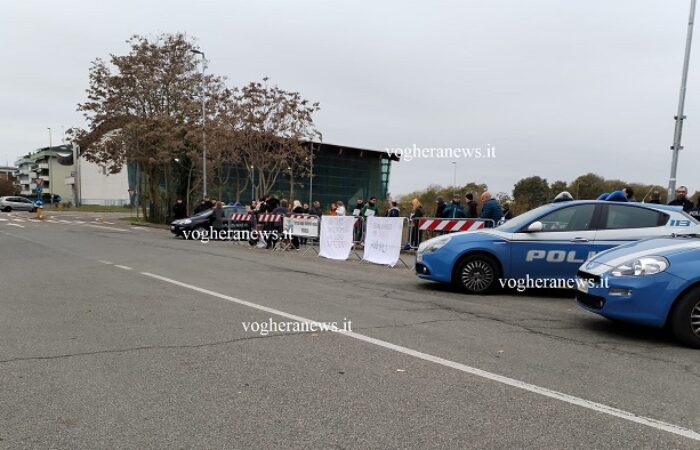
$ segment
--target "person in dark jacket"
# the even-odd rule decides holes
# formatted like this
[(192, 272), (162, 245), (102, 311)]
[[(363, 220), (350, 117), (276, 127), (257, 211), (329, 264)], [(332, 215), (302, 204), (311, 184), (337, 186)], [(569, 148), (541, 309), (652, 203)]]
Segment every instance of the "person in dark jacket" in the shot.
[(184, 204), (182, 199), (177, 199), (175, 204), (173, 207), (174, 220), (176, 220), (183, 219), (187, 217), (187, 209), (185, 204)]
[(436, 206), (435, 217), (443, 217), (443, 213), (446, 205), (443, 198), (439, 195), (436, 199)]
[(363, 217), (374, 216), (379, 216), (379, 208), (377, 204), (377, 200), (376, 197), (370, 197), (369, 201), (362, 207), (360, 215)]
[(655, 190), (650, 193), (650, 198), (648, 202), (646, 203), (655, 204), (659, 204), (661, 203), (660, 200), (661, 195), (659, 191)]
[(458, 194), (454, 194), (452, 202), (446, 205), (443, 211), (442, 217), (447, 218), (466, 218), (466, 213), (463, 206), (461, 204), (461, 196)]
[(627, 186), (623, 188), (622, 192), (624, 193), (626, 197), (628, 202), (636, 202), (636, 200), (634, 196), (634, 191), (632, 187), (628, 186)]
[(308, 209), (308, 214), (319, 216), (319, 217), (323, 215), (323, 212), (319, 201), (313, 201), (312, 206)]
[(274, 195), (270, 195), (269, 199), (266, 202), (267, 207), (267, 211), (274, 214), (274, 210), (280, 206), (281, 205), (281, 201), (277, 199), (278, 198)]
[(202, 199), (199, 204), (195, 207), (194, 212), (195, 215), (205, 211), (210, 208), (209, 207), (205, 199)]
[(471, 192), (466, 194), (467, 204), (466, 217), (469, 218), (477, 218), (478, 216), (477, 207), (478, 205), (474, 198), (473, 194)]
[(482, 210), (480, 218), (492, 220), (494, 222), (487, 221), (485, 225), (487, 227), (492, 227), (500, 221), (503, 216), (502, 209), (499, 202), (494, 198), (492, 196), (490, 192), (487, 191), (482, 194), (481, 198), (482, 206)]
[(397, 205), (397, 201), (391, 201), (390, 204), (390, 209), (387, 210), (386, 215), (388, 217), (399, 217), (400, 215), (400, 211)]
[[(269, 222), (264, 230), (270, 233), (267, 237), (267, 248), (273, 248), (280, 237), (281, 229), (279, 223), (275, 222)], [(282, 199), (279, 203), (279, 205), (272, 210), (270, 214), (281, 215), (285, 215), (289, 213), (289, 204), (286, 199)], [(272, 231), (277, 231), (278, 235), (276, 237), (272, 235)]]
[(683, 211), (688, 212), (694, 208), (694, 203), (687, 198), (688, 190), (686, 186), (679, 186), (676, 190), (676, 198), (668, 203), (669, 205), (678, 206), (683, 206)]

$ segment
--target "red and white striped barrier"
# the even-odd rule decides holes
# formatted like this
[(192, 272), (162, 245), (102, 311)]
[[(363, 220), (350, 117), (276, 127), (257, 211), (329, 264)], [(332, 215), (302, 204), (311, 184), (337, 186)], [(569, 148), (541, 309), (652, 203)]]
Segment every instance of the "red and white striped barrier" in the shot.
[(454, 232), (465, 231), (472, 231), (481, 229), (485, 227), (485, 222), (477, 220), (469, 219), (465, 220), (433, 218), (426, 218), (424, 219), (419, 219), (419, 230)]
[(251, 219), (251, 214), (232, 214), (231, 218), (229, 219), (232, 221), (250, 221)]
[(279, 214), (260, 214), (258, 217), (258, 223), (265, 223), (278, 222), (282, 221), (283, 216)]
[(319, 219), (319, 216), (311, 214), (291, 213), (293, 214), (288, 214), (287, 217), (292, 218), (300, 219), (309, 218), (315, 218)]

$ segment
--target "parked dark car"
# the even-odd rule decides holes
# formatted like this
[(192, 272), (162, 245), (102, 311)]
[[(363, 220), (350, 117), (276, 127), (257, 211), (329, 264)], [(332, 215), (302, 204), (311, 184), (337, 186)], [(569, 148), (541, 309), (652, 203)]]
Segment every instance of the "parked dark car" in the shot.
[[(173, 221), (170, 225), (170, 230), (175, 236), (180, 237), (187, 238), (191, 232), (196, 230), (205, 231), (209, 231), (212, 221), (212, 216), (214, 209), (212, 208), (194, 215), (190, 217)], [(230, 218), (234, 214), (246, 214), (246, 208), (239, 208), (232, 206), (224, 206), (224, 213), (223, 228), (228, 230)], [(231, 229), (249, 229), (249, 225), (239, 223), (231, 224)]]

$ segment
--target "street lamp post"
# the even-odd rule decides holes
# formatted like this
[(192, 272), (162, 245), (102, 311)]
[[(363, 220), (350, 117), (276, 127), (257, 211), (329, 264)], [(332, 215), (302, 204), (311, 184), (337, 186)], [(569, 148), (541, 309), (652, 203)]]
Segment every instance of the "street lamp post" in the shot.
[(207, 164), (206, 135), (205, 127), (206, 123), (206, 108), (205, 85), (205, 73), (207, 61), (204, 52), (192, 48), (192, 52), (201, 56), (202, 62), (202, 79), (201, 83), (202, 109), (202, 133), (203, 165), (203, 197), (207, 198)]
[(310, 142), (310, 163), (309, 184), (309, 204), (310, 206), (313, 202), (313, 168), (314, 170), (313, 161), (313, 142)]
[(255, 198), (255, 191), (254, 187), (255, 179), (255, 169), (254, 165), (252, 165), (250, 166), (251, 172), (251, 205)]
[(679, 152), (682, 148), (681, 141), (683, 122), (685, 118), (684, 113), (684, 107), (690, 55), (695, 12), (696, 6), (696, 0), (691, 0), (684, 59), (678, 108), (675, 118), (674, 138), (672, 148), (672, 158), (671, 171), (668, 189), (668, 198), (672, 200), (676, 186), (676, 180)]
[[(51, 153), (52, 145), (52, 131), (50, 127), (47, 127), (49, 134), (49, 142), (48, 163), (49, 177), (50, 191), (49, 189), (50, 197), (50, 202), (53, 207), (54, 194), (53, 196), (54, 190), (53, 176), (52, 163)], [(38, 198), (41, 199), (41, 197)]]

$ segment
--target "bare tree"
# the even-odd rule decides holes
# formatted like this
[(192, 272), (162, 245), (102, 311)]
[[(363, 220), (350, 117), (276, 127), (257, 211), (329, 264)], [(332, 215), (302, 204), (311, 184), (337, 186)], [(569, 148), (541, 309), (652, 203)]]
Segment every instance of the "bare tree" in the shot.
[(129, 39), (130, 51), (124, 56), (110, 55), (109, 63), (97, 58), (90, 69), (86, 102), (79, 104), (78, 110), (82, 111), (88, 123), (88, 129), (70, 129), (71, 138), (80, 145), (82, 153), (88, 160), (104, 164), (112, 174), (120, 171), (125, 163), (135, 163), (140, 180), (144, 180), (145, 188), (140, 196), (150, 202), (150, 221), (163, 221), (165, 216), (160, 205), (169, 199), (174, 188), (170, 182), (173, 160), (187, 157), (194, 164), (192, 171), (196, 170), (197, 161), (201, 158), (201, 95), (207, 96), (207, 114), (211, 114), (227, 93), (222, 78), (209, 74), (203, 81), (194, 52), (194, 44), (185, 34), (164, 34), (153, 38), (136, 35)]
[(283, 171), (290, 171), (299, 176), (304, 175), (308, 170), (310, 163), (309, 147), (304, 142), (322, 138), (321, 134), (315, 127), (312, 115), (320, 109), (319, 104), (303, 99), (299, 93), (285, 91), (276, 86), (267, 86), (267, 77), (261, 82), (252, 82), (233, 94), (228, 112), (229, 124), (234, 133), (235, 145), (240, 162), (244, 164), (250, 180), (255, 179), (255, 196), (268, 193)]

